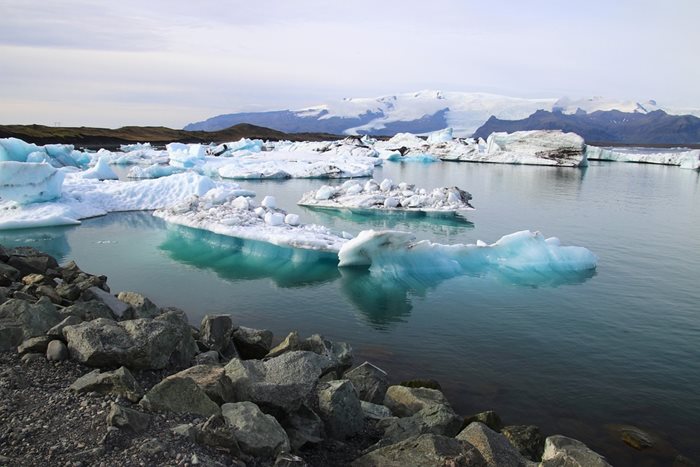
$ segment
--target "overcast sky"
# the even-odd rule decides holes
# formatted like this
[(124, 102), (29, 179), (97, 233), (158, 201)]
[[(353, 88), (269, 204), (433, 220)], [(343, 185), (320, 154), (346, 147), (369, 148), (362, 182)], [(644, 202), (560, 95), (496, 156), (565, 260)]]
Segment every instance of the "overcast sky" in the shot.
[(661, 106), (700, 107), (700, 2), (696, 0), (634, 1), (587, 0), (583, 1), (494, 0), (368, 1), (275, 0), (263, 1), (168, 0), (68, 1), (0, 0), (0, 123), (29, 123), (118, 127), (125, 125), (162, 125), (176, 127), (222, 113), (304, 107), (343, 97), (369, 97), (428, 89), (451, 91), (481, 91), (520, 97), (605, 97), (643, 100), (656, 99)]

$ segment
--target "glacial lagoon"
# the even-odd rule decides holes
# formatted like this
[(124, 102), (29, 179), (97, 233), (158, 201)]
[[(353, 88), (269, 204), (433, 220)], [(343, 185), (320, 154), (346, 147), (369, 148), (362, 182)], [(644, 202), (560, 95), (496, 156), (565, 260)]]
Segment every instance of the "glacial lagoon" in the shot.
[[(411, 231), (419, 238), (446, 244), (496, 241), (505, 234), (528, 229), (559, 237), (564, 245), (584, 246), (600, 257), (596, 271), (552, 276), (482, 270), (454, 277), (427, 274), (385, 275), (354, 269), (339, 269), (333, 256), (311, 253), (290, 262), (290, 252), (254, 242), (245, 242), (187, 228), (171, 226), (145, 212), (117, 213), (84, 221), (81, 226), (0, 232), (0, 244), (29, 245), (43, 249), (65, 261), (73, 259), (87, 272), (107, 275), (113, 291), (131, 290), (143, 293), (159, 305), (181, 307), (197, 323), (205, 313), (233, 313), (237, 324), (271, 329), (279, 340), (294, 328), (304, 335), (320, 332), (332, 340), (348, 341), (354, 348), (357, 364), (367, 359), (389, 372), (392, 381), (421, 377), (437, 379), (457, 411), (466, 414), (491, 409), (497, 411), (507, 424), (537, 424), (546, 433), (561, 433), (582, 440), (615, 463), (628, 464), (651, 458), (664, 465), (676, 450), (694, 459), (700, 458), (697, 434), (700, 430), (700, 310), (700, 173), (672, 167), (594, 161), (585, 169), (457, 163), (388, 163), (376, 169), (374, 179), (390, 178), (428, 188), (455, 185), (472, 193), (475, 210), (457, 218), (326, 211), (295, 206), (302, 194), (329, 182), (318, 180), (241, 182), (242, 187), (255, 191), (259, 198), (273, 194), (281, 208), (300, 215), (303, 223), (316, 223), (355, 234), (362, 230), (387, 228)], [(632, 424), (661, 437), (657, 449), (640, 455), (613, 436), (611, 424)]]

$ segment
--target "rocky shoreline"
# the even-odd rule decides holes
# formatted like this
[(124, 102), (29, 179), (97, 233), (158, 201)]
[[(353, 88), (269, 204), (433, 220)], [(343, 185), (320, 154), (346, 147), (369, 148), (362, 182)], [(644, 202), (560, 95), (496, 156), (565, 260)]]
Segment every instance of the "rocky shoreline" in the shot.
[(191, 327), (184, 312), (175, 308), (159, 308), (141, 294), (130, 292), (111, 293), (105, 276), (86, 274), (73, 261), (61, 267), (53, 257), (29, 247), (0, 250), (0, 465), (167, 465), (306, 466), (347, 465), (358, 466), (607, 466), (606, 460), (578, 441), (559, 435), (545, 437), (536, 426), (504, 426), (495, 412), (487, 412), (465, 417), (454, 412), (436, 381), (412, 381), (390, 386), (388, 374), (368, 361), (353, 367), (352, 349), (347, 343), (331, 342), (318, 335), (303, 338), (293, 331), (274, 347), (272, 332), (238, 326), (233, 315), (205, 315), (199, 328)]

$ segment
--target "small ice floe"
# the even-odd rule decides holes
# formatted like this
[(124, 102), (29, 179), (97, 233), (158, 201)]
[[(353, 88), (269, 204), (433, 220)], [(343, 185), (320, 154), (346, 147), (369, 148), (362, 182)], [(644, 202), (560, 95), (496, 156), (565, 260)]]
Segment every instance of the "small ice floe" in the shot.
[(395, 184), (391, 179), (385, 179), (381, 182), (370, 180), (363, 183), (356, 180), (350, 180), (339, 186), (331, 186), (325, 185), (315, 191), (308, 192), (303, 195), (298, 204), (304, 206), (336, 209), (390, 211), (422, 212), (427, 213), (456, 213), (474, 209), (469, 202), (472, 198), (471, 194), (457, 187), (446, 187), (436, 188), (430, 191), (405, 183)]
[(278, 208), (274, 197), (266, 195), (260, 204), (251, 198), (233, 196), (215, 199), (209, 193), (203, 196), (192, 196), (185, 201), (169, 208), (155, 211), (154, 215), (170, 223), (208, 231), (222, 235), (272, 244), (273, 245), (292, 248), (336, 253), (347, 239), (334, 233), (325, 227), (311, 224), (301, 224), (298, 216)]

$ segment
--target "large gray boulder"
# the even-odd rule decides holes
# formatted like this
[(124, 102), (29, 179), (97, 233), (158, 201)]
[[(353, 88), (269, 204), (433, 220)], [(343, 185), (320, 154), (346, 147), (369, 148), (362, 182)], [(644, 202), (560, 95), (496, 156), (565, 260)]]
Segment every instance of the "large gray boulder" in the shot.
[(130, 307), (126, 317), (130, 319), (145, 318), (154, 318), (160, 314), (160, 310), (150, 299), (139, 293), (127, 291), (123, 291), (118, 293), (116, 298)]
[(151, 419), (150, 415), (113, 403), (112, 402), (107, 418), (107, 424), (122, 429), (127, 429), (137, 433), (143, 432), (147, 429)]
[(225, 367), (225, 372), (233, 384), (236, 401), (252, 401), (266, 410), (281, 410), (286, 413), (294, 412), (307, 400), (313, 391), (328, 360), (312, 352), (292, 351), (266, 361), (232, 359)]
[(502, 428), (501, 432), (516, 449), (527, 459), (538, 462), (541, 460), (544, 449), (545, 438), (538, 427), (533, 425), (515, 425)]
[(260, 330), (241, 326), (233, 331), (232, 336), (233, 341), (242, 359), (261, 359), (265, 357), (272, 348), (273, 333), (268, 330)]
[(221, 413), (220, 412), (219, 406), (209, 398), (203, 390), (190, 378), (184, 378), (174, 375), (166, 378), (149, 390), (141, 400), (139, 404), (145, 409), (154, 412), (190, 413), (207, 417)]
[(64, 339), (63, 333), (63, 329), (68, 326), (72, 326), (80, 324), (82, 320), (76, 316), (68, 316), (59, 323), (47, 331), (46, 335), (53, 339)]
[(377, 404), (382, 404), (386, 393), (389, 386), (387, 373), (369, 362), (364, 362), (363, 364), (347, 372), (343, 376), (344, 378), (350, 380), (357, 391), (361, 400)]
[(178, 340), (174, 350), (170, 358), (170, 364), (177, 367), (188, 367), (192, 362), (194, 357), (199, 351), (197, 344), (193, 336), (194, 329), (190, 326), (186, 313), (181, 309), (174, 307), (161, 308), (159, 315), (153, 320), (160, 322), (169, 323), (177, 329), (178, 333)]
[(107, 319), (99, 318), (79, 325), (65, 327), (63, 331), (72, 357), (80, 362), (90, 366), (125, 366), (138, 369), (161, 369), (172, 363), (182, 364), (181, 360), (191, 360), (193, 353), (182, 355), (182, 349), (186, 348), (193, 352), (195, 344), (190, 334), (185, 335), (179, 326), (164, 319), (140, 319), (117, 322)]
[(546, 438), (542, 459), (541, 466), (546, 467), (611, 467), (604, 457), (594, 452), (583, 443), (574, 439), (559, 435), (555, 435)]
[(389, 387), (385, 395), (384, 404), (391, 410), (393, 414), (399, 417), (407, 417), (414, 414), (428, 406), (435, 405), (450, 405), (444, 395), (438, 390), (423, 388), (412, 388), (396, 385)]
[(143, 391), (129, 370), (123, 366), (118, 369), (113, 371), (107, 371), (101, 373), (99, 369), (86, 374), (79, 378), (70, 385), (69, 389), (78, 393), (96, 392), (104, 394), (114, 394), (125, 398), (133, 402), (138, 402), (143, 395)]
[(30, 247), (17, 247), (7, 251), (9, 257), (6, 262), (10, 266), (16, 269), (20, 272), (20, 278), (30, 274), (47, 274), (47, 271), (52, 270), (57, 271), (59, 267), (58, 263), (56, 259), (45, 253)]
[(271, 358), (279, 356), (287, 352), (300, 350), (300, 339), (297, 331), (291, 331), (285, 338), (282, 342), (270, 350), (266, 356), (266, 357)]
[(332, 342), (317, 334), (305, 339), (300, 339), (298, 333), (293, 331), (278, 345), (267, 353), (267, 357), (274, 357), (279, 356), (287, 352), (300, 351), (306, 351), (315, 353), (325, 358), (326, 363), (323, 369), (323, 374), (334, 372), (334, 376), (339, 377), (344, 371), (352, 366), (353, 356), (351, 347), (348, 344), (340, 342)]
[(378, 427), (384, 430), (383, 436), (381, 441), (382, 445), (395, 443), (411, 437), (429, 433), (449, 437), (453, 437), (460, 431), (462, 423), (462, 418), (457, 415), (449, 406), (443, 405), (431, 405), (426, 407), (410, 417), (398, 418), (387, 418), (378, 423)]
[(83, 300), (87, 301), (94, 300), (100, 302), (109, 308), (113, 315), (119, 318), (127, 318), (131, 315), (130, 306), (120, 300), (115, 296), (104, 290), (96, 286), (92, 286), (82, 293)]
[(431, 434), (423, 434), (373, 451), (357, 459), (351, 463), (352, 467), (432, 467), (440, 466), (461, 467), (485, 467), (486, 463), (479, 452), (474, 447), (463, 441), (443, 436)]
[(43, 297), (35, 303), (18, 299), (10, 299), (0, 305), (0, 351), (13, 350), (25, 340), (30, 338), (44, 335), (48, 330), (57, 324), (63, 319), (56, 309), (55, 305), (47, 297)]
[(218, 404), (235, 401), (235, 397), (232, 382), (226, 375), (223, 367), (214, 365), (196, 365), (173, 375), (173, 377), (188, 378), (194, 381), (206, 394), (211, 399)]
[(386, 406), (365, 401), (361, 400), (361, 407), (366, 419), (380, 420), (388, 418), (393, 418), (390, 410)]
[(360, 401), (352, 384), (349, 380), (337, 380), (321, 384), (318, 388), (318, 402), (319, 414), (324, 423), (327, 435), (336, 439), (344, 439), (357, 434), (364, 429), (364, 414), (361, 407)]
[(206, 315), (202, 320), (200, 326), (200, 341), (210, 349), (223, 352), (230, 344), (234, 326), (230, 315)]
[(17, 348), (17, 352), (21, 355), (28, 353), (45, 353), (51, 338), (45, 335), (29, 338), (22, 342)]
[(323, 431), (323, 423), (319, 416), (311, 409), (305, 405), (301, 405), (299, 409), (285, 417), (284, 423), (284, 427), (289, 439), (292, 449), (296, 451), (308, 444), (317, 444), (323, 441), (322, 437)]
[(264, 414), (257, 405), (251, 402), (226, 403), (221, 407), (222, 415), (233, 429), (238, 444), (242, 451), (257, 458), (271, 458), (284, 451), (289, 451), (290, 446), (287, 434), (273, 416)]
[(61, 315), (65, 317), (73, 316), (77, 318), (81, 321), (90, 321), (98, 318), (113, 319), (115, 318), (110, 308), (100, 301), (92, 300), (91, 301), (77, 302), (72, 305), (65, 308), (61, 311)]
[(209, 417), (205, 423), (197, 427), (195, 434), (195, 439), (197, 443), (205, 445), (211, 446), (217, 449), (227, 451), (233, 456), (237, 458), (241, 456), (241, 451), (236, 436), (235, 430), (221, 414), (217, 414)]
[(492, 430), (485, 425), (479, 422), (473, 422), (457, 435), (456, 439), (465, 441), (472, 445), (479, 451), (489, 467), (523, 467), (533, 464), (519, 454), (516, 448), (509, 443), (505, 436)]
[(494, 431), (498, 432), (502, 429), (503, 425), (502, 421), (500, 417), (496, 412), (489, 410), (465, 417), (464, 422), (464, 426), (465, 428), (470, 424), (474, 422), (478, 422), (482, 423), (487, 426)]

